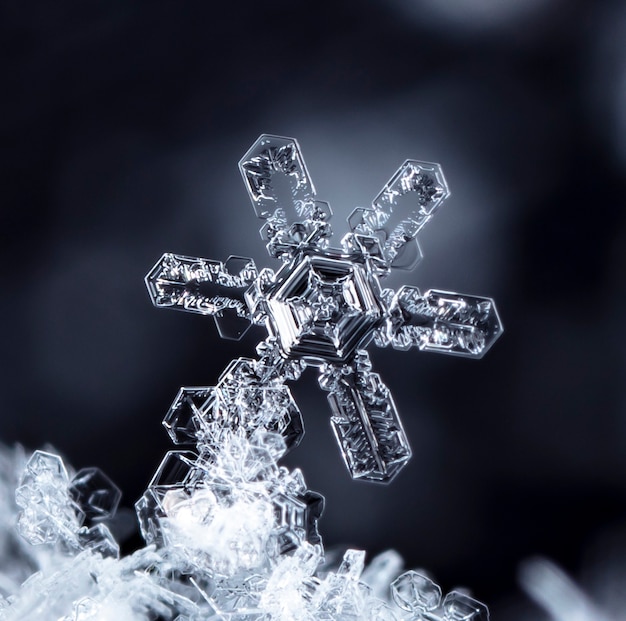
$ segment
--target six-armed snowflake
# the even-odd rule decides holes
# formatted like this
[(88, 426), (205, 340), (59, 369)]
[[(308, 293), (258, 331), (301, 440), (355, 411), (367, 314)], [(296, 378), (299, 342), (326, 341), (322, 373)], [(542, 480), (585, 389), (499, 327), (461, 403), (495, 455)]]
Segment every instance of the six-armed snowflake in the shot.
[[(421, 292), (414, 286), (404, 286), (397, 291), (381, 288), (380, 282), (393, 268), (412, 269), (422, 256), (415, 237), (450, 193), (438, 164), (408, 160), (397, 170), (368, 208), (356, 208), (348, 218), (349, 230), (337, 248), (329, 247), (331, 210), (327, 203), (319, 201), (295, 139), (262, 134), (238, 164), (257, 216), (265, 221), (261, 231), (270, 255), (283, 261), (280, 270), (257, 269), (252, 259), (232, 256), (225, 262), (165, 253), (145, 279), (154, 305), (214, 316), (221, 338), (240, 339), (252, 323), (265, 326), (270, 336), (257, 347), (258, 359), (241, 358), (232, 362), (214, 387), (182, 388), (164, 421), (175, 444), (201, 443), (217, 428), (267, 429), (281, 433), (292, 448), (303, 434), (302, 420), (284, 380), (297, 379), (307, 365), (319, 368), (319, 385), (328, 392), (333, 428), (352, 477), (387, 482), (410, 460), (411, 452), (390, 392), (372, 368), (365, 347), (370, 343), (405, 350), (410, 348), (480, 358), (503, 331), (492, 299), (436, 290)], [(180, 464), (182, 452), (171, 457)]]

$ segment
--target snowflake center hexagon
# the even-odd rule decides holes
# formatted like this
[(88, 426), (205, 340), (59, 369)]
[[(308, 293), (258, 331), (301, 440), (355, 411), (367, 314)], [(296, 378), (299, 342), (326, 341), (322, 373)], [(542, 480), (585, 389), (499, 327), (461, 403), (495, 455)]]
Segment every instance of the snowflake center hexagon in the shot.
[(361, 266), (342, 259), (316, 255), (306, 256), (298, 263), (287, 266), (277, 274), (275, 287), (268, 295), (268, 326), (271, 335), (276, 337), (283, 355), (290, 358), (300, 358), (309, 364), (316, 365), (325, 362), (346, 362), (373, 332), (383, 316), (383, 309), (379, 301), (379, 289), (377, 281)]

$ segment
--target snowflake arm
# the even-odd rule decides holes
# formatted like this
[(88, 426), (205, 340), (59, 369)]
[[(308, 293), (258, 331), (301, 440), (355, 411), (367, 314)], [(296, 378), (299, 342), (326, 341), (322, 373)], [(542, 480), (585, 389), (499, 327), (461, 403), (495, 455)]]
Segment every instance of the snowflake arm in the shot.
[(404, 286), (392, 297), (386, 321), (378, 330), (375, 341), (379, 346), (391, 345), (394, 349), (407, 350), (414, 346), (421, 350), (477, 358), (481, 358), (492, 345), (502, 332), (502, 326), (494, 302), (489, 298), (466, 295), (436, 290), (428, 290), (423, 296), (416, 287)]
[(245, 292), (258, 275), (254, 261), (249, 258), (232, 256), (225, 262), (165, 253), (146, 277), (145, 281), (153, 304), (158, 307), (177, 309), (200, 314), (213, 316), (221, 338), (239, 340), (249, 328), (251, 317), (244, 299)]
[(354, 366), (344, 367), (328, 364), (322, 368), (319, 378), (320, 387), (328, 392), (328, 400), (332, 411), (331, 424), (347, 467), (353, 479), (380, 481), (390, 481), (403, 467), (411, 456), (411, 450), (396, 409), (391, 393), (378, 374), (371, 372), (371, 364), (367, 352), (363, 350), (357, 352)]
[(321, 246), (332, 233), (328, 221), (333, 214), (327, 202), (317, 200), (314, 186), (307, 169), (299, 145), (295, 139), (264, 134), (252, 146), (240, 161), (239, 167), (256, 215), (266, 221), (260, 233), (267, 242), (267, 248), (270, 255), (288, 261), (301, 249)]

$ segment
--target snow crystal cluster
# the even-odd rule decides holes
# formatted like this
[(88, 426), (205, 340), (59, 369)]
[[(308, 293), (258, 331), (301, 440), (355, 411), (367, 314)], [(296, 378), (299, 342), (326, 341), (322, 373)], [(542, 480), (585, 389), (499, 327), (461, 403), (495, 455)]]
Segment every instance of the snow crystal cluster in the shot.
[[(274, 417), (259, 417), (275, 429), (260, 424), (255, 430), (233, 423), (250, 402), (261, 403), (267, 395), (251, 395), (250, 387), (232, 391), (227, 405), (213, 397), (225, 388), (232, 375), (227, 373), (202, 409), (182, 390), (184, 405), (189, 409), (188, 428), (196, 427), (197, 451), (173, 451), (167, 454), (136, 509), (147, 546), (120, 559), (119, 548), (107, 525), (116, 511), (120, 496), (118, 488), (95, 467), (73, 473), (56, 454), (38, 450), (27, 460), (17, 452), (2, 454), (0, 547), (2, 551), (0, 613), (1, 621), (358, 621), (488, 621), (487, 607), (458, 590), (443, 597), (440, 588), (424, 574), (411, 571), (402, 573), (402, 560), (393, 550), (376, 557), (365, 569), (363, 551), (348, 550), (337, 568), (326, 563), (316, 524), (323, 508), (323, 497), (307, 489), (300, 470), (290, 471), (277, 462), (288, 449), (284, 437), (276, 431), (278, 417), (289, 428), (289, 400), (272, 398)], [(173, 407), (181, 426), (184, 410), (179, 397)], [(17, 467), (22, 472), (17, 481), (11, 479)], [(171, 411), (165, 421), (171, 424)]]

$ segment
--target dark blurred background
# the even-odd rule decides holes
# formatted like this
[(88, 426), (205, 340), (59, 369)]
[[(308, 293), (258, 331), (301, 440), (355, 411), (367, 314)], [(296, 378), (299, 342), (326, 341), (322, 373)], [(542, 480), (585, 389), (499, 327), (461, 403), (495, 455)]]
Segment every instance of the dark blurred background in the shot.
[(547, 555), (577, 576), (589, 565), (590, 554), (626, 533), (626, 51), (626, 3), (573, 0), (320, 0), (315, 3), (285, 2), (2, 0), (0, 4), (1, 85), (0, 90), (2, 257), (2, 371), (0, 375), (1, 441), (37, 448), (49, 442), (75, 466), (100, 465), (122, 488), (129, 508), (140, 495), (169, 444), (160, 422), (180, 386), (211, 385), (231, 358), (251, 355), (263, 332), (251, 330), (241, 342), (220, 341), (211, 319), (153, 309), (141, 280), (164, 250), (219, 259), (238, 253), (270, 266), (236, 163), (261, 132), (298, 137), (320, 198), (332, 203), (335, 240), (346, 232), (345, 218), (356, 205), (366, 206), (405, 158), (441, 162), (453, 195), (419, 237), (425, 257), (414, 272), (395, 273), (386, 281), (495, 297), (506, 331), (482, 362), (370, 347), (374, 364), (393, 392), (416, 455), (403, 473), (387, 488), (349, 480), (329, 428), (327, 402), (310, 370), (291, 388), (303, 412), (308, 434), (287, 464), (302, 467), (310, 487), (326, 495), (327, 507), (320, 526), (327, 546), (351, 545), (376, 553), (392, 546), (405, 556), (408, 567), (426, 567), (445, 589), (464, 583), (491, 606), (494, 619), (521, 619), (527, 607), (516, 591), (516, 567), (526, 556)]

